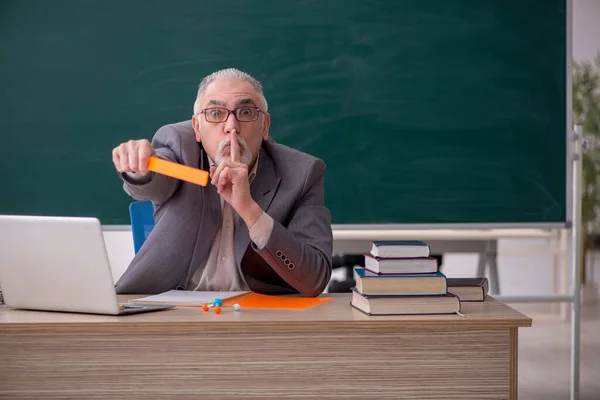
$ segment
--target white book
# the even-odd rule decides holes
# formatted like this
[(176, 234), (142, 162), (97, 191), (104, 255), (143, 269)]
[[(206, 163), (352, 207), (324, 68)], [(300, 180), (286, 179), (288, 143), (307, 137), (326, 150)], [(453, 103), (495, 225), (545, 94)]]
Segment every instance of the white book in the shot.
[(199, 306), (212, 303), (217, 297), (223, 301), (249, 293), (248, 291), (231, 291), (227, 292), (223, 291), (193, 291), (171, 290), (166, 292), (150, 296), (129, 300), (133, 303), (156, 304), (171, 304), (176, 305)]
[(409, 258), (428, 257), (430, 254), (430, 250), (429, 246), (426, 242), (418, 240), (381, 240), (372, 242), (373, 245), (370, 253), (375, 257), (380, 257), (384, 258), (391, 257), (405, 257)]
[(432, 257), (408, 258), (388, 258), (374, 257), (369, 254), (365, 254), (365, 268), (370, 271), (379, 274), (417, 274), (436, 273), (438, 270), (438, 260)]

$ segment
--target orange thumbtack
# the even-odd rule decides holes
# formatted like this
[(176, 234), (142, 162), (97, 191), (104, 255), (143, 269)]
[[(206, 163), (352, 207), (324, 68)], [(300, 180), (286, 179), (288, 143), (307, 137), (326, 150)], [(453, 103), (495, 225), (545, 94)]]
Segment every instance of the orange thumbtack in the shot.
[[(219, 298), (215, 298), (213, 302), (214, 303), (206, 303), (202, 305), (203, 312), (204, 311), (209, 311), (212, 307), (213, 311), (217, 314), (221, 313), (224, 306), (222, 300)], [(240, 306), (237, 302), (233, 306), (234, 311), (238, 311), (240, 310)]]

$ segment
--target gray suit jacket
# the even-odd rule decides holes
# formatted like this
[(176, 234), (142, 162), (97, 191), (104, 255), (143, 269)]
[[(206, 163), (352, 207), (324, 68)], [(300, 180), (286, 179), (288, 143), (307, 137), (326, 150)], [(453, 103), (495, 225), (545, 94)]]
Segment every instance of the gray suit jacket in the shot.
[[(263, 142), (257, 172), (251, 186), (251, 196), (274, 220), (273, 230), (265, 247), (260, 250), (250, 241), (248, 227), (241, 221), (237, 226), (234, 239), (235, 260), (251, 290), (260, 293), (271, 294), (300, 293), (307, 296), (317, 296), (324, 290), (331, 276), (332, 236), (330, 211), (324, 206), (324, 161), (274, 142), (269, 139)], [(158, 174), (151, 173), (151, 181), (143, 184), (135, 183), (123, 175), (124, 190), (136, 200), (152, 200), (155, 211), (155, 227), (115, 287), (118, 293), (153, 294), (173, 289), (185, 289), (197, 268), (204, 268), (221, 221), (221, 210), (219, 196), (213, 184), (203, 187)], [(208, 162), (205, 152), (196, 140), (190, 120), (159, 128), (151, 142), (158, 157), (197, 168), (208, 170)]]

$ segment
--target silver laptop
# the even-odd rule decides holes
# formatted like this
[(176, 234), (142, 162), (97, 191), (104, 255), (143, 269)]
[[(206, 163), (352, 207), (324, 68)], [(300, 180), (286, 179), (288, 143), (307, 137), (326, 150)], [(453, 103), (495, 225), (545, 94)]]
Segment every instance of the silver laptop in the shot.
[(100, 223), (97, 218), (0, 215), (0, 284), (6, 305), (15, 308), (55, 311), (118, 315), (161, 310), (172, 308), (172, 305), (154, 305), (122, 304), (118, 302)]

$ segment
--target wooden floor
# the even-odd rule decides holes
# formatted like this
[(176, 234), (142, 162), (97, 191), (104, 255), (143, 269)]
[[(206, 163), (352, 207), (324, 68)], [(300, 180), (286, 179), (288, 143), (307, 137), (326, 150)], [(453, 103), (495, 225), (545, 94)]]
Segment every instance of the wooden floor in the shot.
[[(570, 357), (570, 320), (561, 320), (557, 315), (547, 312), (540, 312), (540, 307), (535, 308), (532, 304), (511, 304), (512, 307), (532, 317), (533, 321), (533, 327), (519, 330), (519, 378), (518, 391), (520, 400), (561, 400), (569, 398)], [(594, 279), (594, 285), (589, 285), (585, 290), (582, 308), (581, 341), (580, 386), (580, 400), (600, 400), (600, 303), (598, 299), (598, 288), (600, 288), (600, 254), (596, 253), (595, 258), (596, 271)]]

